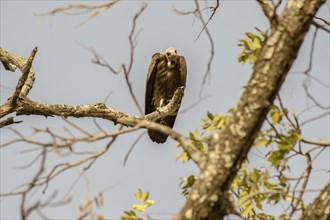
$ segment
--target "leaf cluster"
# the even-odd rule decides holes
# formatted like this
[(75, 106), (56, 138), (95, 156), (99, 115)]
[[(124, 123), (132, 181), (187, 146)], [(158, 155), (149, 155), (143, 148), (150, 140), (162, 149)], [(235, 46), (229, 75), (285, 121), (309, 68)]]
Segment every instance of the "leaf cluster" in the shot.
[(259, 52), (262, 46), (264, 41), (266, 40), (268, 36), (268, 32), (264, 32), (257, 28), (254, 29), (256, 29), (258, 33), (256, 34), (249, 32), (245, 33), (246, 37), (247, 38), (241, 39), (239, 41), (238, 47), (239, 46), (243, 48), (241, 51), (237, 59), (238, 63), (244, 63), (248, 61), (252, 64), (255, 62), (259, 54)]
[[(260, 130), (253, 146), (257, 148), (264, 147), (268, 149), (266, 156), (266, 159), (270, 166), (266, 165), (267, 168), (261, 167), (250, 170), (248, 167), (249, 161), (246, 161), (235, 178), (232, 184), (231, 189), (238, 199), (239, 206), (242, 216), (251, 219), (275, 219), (275, 217), (262, 212), (264, 203), (274, 205), (284, 200), (290, 201), (293, 199), (288, 192), (290, 188), (286, 174), (291, 170), (287, 163), (289, 159), (289, 155), (294, 151), (294, 148), (301, 139), (301, 136), (297, 130), (284, 120), (284, 114), (288, 114), (286, 109), (282, 110), (277, 106), (273, 105), (269, 113), (267, 120), (269, 124), (269, 128), (264, 128)], [(285, 212), (278, 216), (281, 218), (285, 218)]]
[(137, 193), (134, 194), (134, 196), (139, 203), (137, 204), (132, 205), (132, 209), (127, 211), (124, 211), (124, 215), (120, 216), (121, 220), (142, 220), (143, 218), (137, 215), (136, 211), (143, 213), (146, 213), (146, 209), (154, 204), (154, 200), (148, 200), (149, 196), (149, 192), (143, 192), (142, 189), (139, 188), (137, 192)]
[(182, 190), (182, 193), (181, 194), (187, 198), (188, 194), (189, 195), (191, 187), (192, 187), (195, 181), (196, 180), (194, 175), (191, 175), (187, 177), (181, 177), (180, 180), (180, 186)]
[[(278, 203), (287, 190), (288, 186), (288, 179), (283, 176), (279, 178), (271, 176), (270, 172), (266, 169), (256, 168), (249, 170), (246, 161), (246, 163), (240, 170), (234, 180), (231, 186), (231, 191), (235, 194), (238, 199), (239, 208), (243, 217), (247, 217), (253, 219), (275, 219), (274, 216), (268, 215), (262, 212), (263, 208), (263, 203), (266, 202), (267, 204), (274, 205)], [(258, 209), (259, 211), (255, 210)]]
[[(264, 204), (274, 205), (279, 203), (282, 200), (290, 200), (288, 179), (285, 173), (289, 172), (290, 168), (287, 164), (288, 158), (295, 146), (301, 139), (300, 135), (285, 119), (284, 114), (287, 114), (287, 110), (283, 110), (273, 104), (267, 118), (270, 126), (265, 126), (260, 130), (253, 146), (257, 148), (263, 147), (267, 148), (266, 160), (268, 165), (250, 169), (248, 159), (244, 164), (240, 170), (232, 183), (231, 190), (238, 200), (241, 215), (250, 219), (274, 219), (276, 218), (263, 212)], [(193, 144), (201, 153), (205, 153), (207, 149), (205, 142), (207, 137), (214, 132), (218, 132), (226, 126), (230, 120), (232, 109), (230, 109), (227, 115), (215, 114), (208, 112), (206, 117), (202, 121), (201, 130), (197, 129), (189, 134), (190, 139)], [(180, 178), (180, 186), (182, 190), (182, 194), (186, 197), (189, 193), (191, 188), (195, 181), (195, 175)], [(184, 162), (189, 160), (186, 154), (182, 153), (176, 157)], [(279, 216), (285, 216), (285, 213)]]

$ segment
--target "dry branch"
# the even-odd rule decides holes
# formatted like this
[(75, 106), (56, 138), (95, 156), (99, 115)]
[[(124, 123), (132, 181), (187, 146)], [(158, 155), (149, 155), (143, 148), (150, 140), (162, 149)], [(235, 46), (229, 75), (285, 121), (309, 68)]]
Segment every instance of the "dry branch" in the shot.
[(18, 67), (22, 73), (22, 75), (19, 80), (17, 84), (16, 88), (13, 94), (7, 101), (7, 102), (0, 106), (0, 118), (4, 117), (4, 116), (13, 112), (17, 106), (17, 100), (20, 98), (25, 98), (29, 92), (32, 88), (35, 79), (34, 76), (34, 72), (31, 67), (35, 56), (37, 52), (37, 47), (35, 47), (32, 51), (28, 60), (26, 60), (22, 57), (8, 52), (0, 48), (0, 58), (1, 62), (7, 65), (14, 66)]
[[(65, 118), (70, 117), (74, 117), (78, 118), (85, 117), (100, 118), (112, 121), (116, 124), (118, 123), (127, 126), (137, 128), (144, 128), (157, 130), (165, 133), (181, 143), (181, 144), (191, 158), (198, 164), (199, 152), (198, 154), (193, 145), (180, 134), (165, 126), (151, 121), (153, 121), (159, 118), (170, 115), (175, 113), (179, 107), (179, 103), (183, 96), (183, 88), (176, 89), (176, 91), (168, 105), (165, 106), (150, 114), (143, 116), (134, 116), (121, 112), (109, 107), (102, 103), (71, 106), (63, 104), (47, 104), (38, 102), (31, 100), (22, 95), (19, 99), (15, 99), (15, 105), (11, 105), (10, 111), (2, 107), (1, 111), (5, 115), (14, 112), (18, 115), (39, 115), (47, 117), (60, 116)], [(36, 50), (33, 50), (29, 59), (25, 64), (20, 66), (24, 73), (19, 82), (14, 94), (16, 95), (21, 88), (25, 86), (24, 82), (28, 82), (25, 77), (29, 72)], [(7, 62), (11, 59), (18, 57), (7, 52), (7, 55), (1, 57), (1, 61)], [(71, 143), (65, 143), (64, 147), (69, 147)], [(32, 87), (34, 81), (32, 81), (30, 88)]]
[(330, 219), (330, 182), (327, 183), (327, 184), (314, 201), (304, 210), (300, 220), (308, 220), (315, 219), (322, 220), (326, 220)]
[(252, 76), (233, 114), (229, 123), (221, 132), (213, 135), (209, 142), (209, 149), (206, 155), (202, 158), (201, 165), (202, 169), (200, 174), (193, 186), (186, 202), (181, 210), (175, 217), (175, 219), (223, 219), (227, 214), (231, 213), (226, 194), (241, 165), (246, 158), (249, 151), (260, 128), (263, 123), (278, 92), (298, 53), (299, 49), (310, 26), (314, 16), (325, 0), (308, 0), (304, 1), (289, 1), (282, 13), (278, 18), (278, 23), (262, 47), (258, 58), (254, 66)]

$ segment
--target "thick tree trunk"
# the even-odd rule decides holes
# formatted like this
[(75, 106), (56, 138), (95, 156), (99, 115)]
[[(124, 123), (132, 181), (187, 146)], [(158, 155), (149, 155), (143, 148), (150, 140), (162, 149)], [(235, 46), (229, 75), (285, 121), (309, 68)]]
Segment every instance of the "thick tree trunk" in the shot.
[(272, 33), (266, 41), (254, 66), (254, 70), (251, 78), (228, 125), (218, 134), (214, 134), (210, 139), (208, 153), (198, 162), (201, 168), (201, 172), (192, 189), (186, 202), (181, 210), (174, 218), (179, 220), (186, 219), (223, 219), (224, 216), (232, 212), (230, 201), (226, 195), (232, 181), (248, 153), (258, 131), (263, 123), (272, 103), (282, 84), (294, 61), (315, 14), (325, 0), (292, 0), (287, 2), (286, 6), (282, 13), (279, 17), (273, 16), (268, 16), (272, 21)]
[(313, 202), (313, 203), (308, 206), (307, 209), (304, 210), (300, 220), (310, 220), (314, 219), (321, 220), (329, 220), (330, 218), (330, 182), (328, 182), (328, 183), (318, 196)]

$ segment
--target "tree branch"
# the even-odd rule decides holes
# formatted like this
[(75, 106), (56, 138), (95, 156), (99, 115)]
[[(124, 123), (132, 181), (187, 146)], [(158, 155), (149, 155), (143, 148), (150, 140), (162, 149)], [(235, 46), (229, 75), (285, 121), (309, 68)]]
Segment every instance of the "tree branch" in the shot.
[(32, 51), (28, 60), (26, 60), (22, 57), (10, 53), (0, 48), (0, 59), (4, 64), (9, 65), (13, 65), (18, 67), (22, 73), (22, 75), (19, 80), (17, 84), (16, 88), (13, 94), (7, 101), (7, 102), (0, 106), (0, 118), (1, 118), (8, 114), (12, 113), (15, 109), (17, 105), (17, 102), (18, 98), (22, 98), (26, 97), (29, 92), (32, 88), (34, 81), (34, 72), (31, 67), (35, 56), (37, 52), (37, 47), (35, 47)]
[(246, 87), (244, 92), (227, 126), (222, 129), (220, 133), (214, 134), (209, 141), (209, 147), (207, 155), (202, 159), (201, 164), (202, 169), (191, 190), (186, 202), (179, 213), (175, 217), (175, 219), (222, 219), (226, 215), (233, 212), (227, 203), (226, 193), (247, 155), (259, 130), (263, 123), (278, 92), (298, 53), (299, 49), (310, 26), (313, 18), (319, 8), (326, 0), (306, 0), (304, 1), (289, 1), (278, 20), (278, 24), (274, 28), (271, 34), (262, 47), (258, 58), (254, 65), (252, 76)]
[(258, 0), (259, 3), (262, 8), (262, 9), (264, 13), (268, 19), (271, 25), (271, 28), (272, 30), (276, 28), (277, 22), (277, 16), (276, 11), (277, 7), (271, 4), (272, 3), (268, 0)]
[[(170, 115), (176, 112), (179, 107), (179, 103), (183, 96), (183, 87), (179, 87), (175, 92), (170, 102), (165, 106), (150, 114), (143, 116), (135, 116), (127, 114), (105, 106), (103, 103), (79, 105), (77, 106), (71, 106), (63, 104), (49, 104), (41, 103), (31, 100), (26, 97), (20, 97), (19, 99), (15, 99), (15, 104), (7, 113), (15, 112), (19, 115), (41, 115), (46, 117), (53, 116), (60, 116), (65, 118), (70, 117), (74, 117), (78, 118), (83, 117), (87, 117), (100, 118), (113, 121), (115, 124), (120, 123), (120, 124), (132, 127), (138, 127), (150, 129), (151, 128), (167, 134), (179, 142), (190, 157), (198, 164), (199, 154), (193, 145), (179, 133), (173, 131), (169, 127), (153, 122), (156, 119)], [(35, 48), (23, 69), (24, 74), (22, 75), (26, 76), (30, 69), (36, 50)], [(21, 77), (13, 97), (15, 97), (22, 87), (21, 85), (26, 81), (26, 77)], [(0, 111), (4, 111), (2, 107)], [(3, 59), (1, 60), (8, 61)]]
[(327, 183), (327, 184), (321, 192), (313, 202), (304, 210), (302, 215), (299, 220), (309, 220), (313, 219), (324, 220), (328, 220), (330, 217), (330, 182)]
[(20, 123), (23, 121), (14, 121), (14, 118), (12, 117), (10, 117), (0, 122), (0, 128), (10, 125), (16, 123)]

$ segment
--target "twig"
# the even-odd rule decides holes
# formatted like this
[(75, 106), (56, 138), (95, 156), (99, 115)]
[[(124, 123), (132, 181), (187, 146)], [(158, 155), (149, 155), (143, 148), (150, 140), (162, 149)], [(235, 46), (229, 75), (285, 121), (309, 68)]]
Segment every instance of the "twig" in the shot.
[(317, 116), (310, 118), (300, 123), (300, 127), (301, 127), (307, 124), (308, 123), (315, 121), (322, 118), (330, 115), (330, 111), (328, 112), (326, 112)]
[(268, 19), (271, 25), (271, 29), (274, 30), (275, 30), (276, 27), (278, 22), (277, 20), (277, 16), (276, 11), (279, 6), (281, 3), (281, 1), (278, 1), (275, 6), (275, 4), (272, 5), (270, 1), (268, 0), (258, 0), (259, 3), (264, 13)]
[(128, 87), (131, 97), (132, 97), (135, 104), (138, 109), (140, 114), (143, 115), (143, 111), (137, 100), (137, 99), (133, 91), (132, 85), (131, 84), (129, 80), (129, 75), (131, 71), (133, 65), (134, 57), (134, 52), (135, 46), (133, 40), (133, 36), (135, 32), (137, 19), (139, 18), (139, 17), (143, 12), (146, 8), (147, 6), (146, 2), (143, 2), (139, 12), (136, 13), (133, 18), (132, 27), (129, 36), (130, 55), (130, 59), (128, 67), (128, 69), (127, 70), (125, 64), (123, 67), (126, 83)]
[(13, 94), (8, 100), (7, 102), (0, 106), (0, 118), (4, 117), (6, 115), (11, 113), (15, 110), (17, 106), (17, 102), (18, 98), (25, 98), (32, 87), (33, 86), (34, 78), (34, 73), (32, 69), (31, 70), (32, 63), (37, 52), (37, 47), (35, 47), (32, 51), (28, 59), (25, 62), (24, 58), (18, 56), (10, 53), (0, 48), (0, 60), (3, 62), (12, 64), (19, 67), (19, 68), (22, 73), (22, 75), (19, 80), (16, 86), (16, 88)]
[(304, 74), (309, 75), (310, 72), (312, 68), (313, 59), (315, 44), (318, 31), (318, 28), (316, 28), (313, 35), (311, 46), (309, 61), (309, 64), (307, 70), (304, 71)]
[(180, 11), (174, 7), (173, 6), (173, 11), (178, 14), (181, 15), (190, 15), (192, 14), (200, 20), (203, 26), (203, 27), (199, 34), (195, 40), (196, 41), (204, 30), (206, 33), (210, 43), (210, 57), (207, 64), (206, 70), (204, 74), (199, 94), (199, 98), (203, 97), (202, 96), (203, 89), (205, 85), (207, 79), (211, 80), (210, 79), (211, 65), (215, 54), (214, 43), (213, 39), (207, 27), (208, 22), (211, 20), (219, 6), (219, 0), (217, 0), (217, 5), (214, 7), (210, 7), (213, 11), (207, 22), (206, 23), (201, 13), (204, 10), (201, 10), (199, 5), (198, 0), (195, 0), (195, 9), (190, 11)]
[(134, 15), (132, 23), (132, 27), (128, 38), (129, 40), (130, 55), (128, 67), (127, 68), (125, 64), (121, 64), (118, 69), (119, 70), (115, 70), (111, 65), (107, 63), (105, 59), (101, 56), (92, 48), (87, 47), (82, 45), (81, 46), (87, 49), (93, 53), (94, 55), (94, 59), (92, 62), (101, 66), (108, 68), (111, 72), (115, 74), (119, 74), (122, 70), (124, 72), (125, 80), (129, 90), (129, 92), (132, 98), (134, 103), (138, 110), (141, 116), (142, 114), (143, 116), (143, 111), (141, 107), (138, 102), (133, 90), (132, 84), (130, 83), (129, 76), (131, 72), (133, 66), (134, 60), (134, 50), (136, 46), (135, 45), (134, 41), (135, 37), (134, 37), (136, 26), (137, 19), (139, 18), (146, 8), (147, 6), (146, 2), (143, 2), (141, 7), (139, 11)]
[(212, 96), (208, 95), (207, 95), (205, 96), (200, 98), (195, 102), (186, 108), (182, 110), (179, 111), (179, 114), (182, 114), (189, 111), (190, 110), (194, 107), (198, 105), (206, 99)]
[(90, 137), (94, 136), (93, 135), (83, 129), (82, 128), (82, 127), (77, 125), (69, 120), (63, 117), (62, 118), (63, 120), (70, 125), (79, 131), (86, 135)]
[[(97, 5), (79, 4), (69, 5), (62, 7), (55, 8), (55, 9), (45, 13), (37, 13), (34, 15), (41, 16), (54, 16), (61, 13), (63, 14), (72, 15), (78, 15), (85, 14), (89, 13), (90, 15), (87, 19), (76, 25), (76, 28), (81, 26), (94, 18), (104, 12), (108, 10), (120, 0), (112, 0), (112, 1), (104, 3)], [(74, 11), (74, 13), (68, 13), (72, 11)], [(80, 12), (76, 11), (80, 10)]]
[[(204, 74), (200, 90), (199, 95), (200, 99), (202, 97), (202, 93), (207, 79), (209, 79), (209, 83), (211, 79), (210, 76), (211, 78), (210, 72), (211, 74), (211, 66), (214, 56), (215, 52), (214, 51), (214, 42), (212, 37), (207, 27), (206, 28), (206, 23), (200, 11), (198, 0), (195, 0), (195, 5), (199, 12), (199, 18), (209, 39), (210, 45), (210, 57), (207, 64), (207, 68), (205, 73)], [(199, 36), (195, 39), (195, 41), (197, 40)], [(214, 15), (213, 13), (212, 16)]]
[(275, 14), (274, 12), (275, 6), (270, 4), (272, 3), (268, 0), (257, 0), (259, 3), (264, 13), (269, 20), (270, 21), (272, 20)]
[(129, 150), (126, 154), (123, 162), (123, 166), (126, 166), (128, 159), (129, 156), (136, 145), (144, 135), (145, 135), (146, 131), (143, 131), (133, 143), (130, 148)]
[(294, 188), (292, 197), (294, 198), (295, 196), (295, 191), (298, 184), (301, 179), (304, 179), (302, 186), (300, 190), (299, 196), (295, 199), (292, 200), (291, 207), (292, 208), (290, 213), (289, 214), (289, 219), (291, 219), (293, 215), (296, 211), (298, 207), (302, 200), (303, 196), (306, 191), (307, 184), (312, 170), (312, 162), (311, 157), (309, 153), (305, 154), (304, 155), (306, 159), (307, 166), (305, 170), (302, 174), (301, 177)]
[(2, 128), (9, 125), (16, 123), (21, 123), (22, 121), (23, 120), (19, 121), (14, 121), (14, 118), (12, 117), (10, 117), (0, 122), (0, 128)]
[(320, 20), (326, 24), (326, 25), (330, 26), (330, 21), (328, 21), (322, 18), (315, 16), (314, 17), (315, 19)]
[(38, 171), (27, 188), (22, 195), (20, 210), (22, 220), (28, 219), (27, 218), (33, 210), (37, 208), (39, 204), (39, 202), (35, 203), (36, 204), (28, 208), (26, 208), (26, 197), (29, 192), (35, 187), (35, 185), (39, 178), (41, 176), (45, 169), (46, 157), (46, 148), (43, 149), (42, 157), (39, 170)]
[(328, 33), (330, 33), (330, 29), (327, 28), (320, 24), (315, 21), (312, 21), (312, 24), (316, 27)]
[[(205, 29), (206, 29), (206, 27), (215, 14), (220, 4), (219, 3), (220, 0), (217, 0), (216, 2), (216, 6), (212, 7), (209, 8), (212, 10), (212, 13), (206, 22), (202, 22), (204, 23), (203, 26), (202, 30), (200, 32), (196, 38), (195, 41), (196, 42), (197, 40)], [(195, 1), (196, 3), (197, 5), (197, 0)], [(201, 13), (200, 16), (202, 16)], [(198, 6), (197, 8), (199, 8)]]

